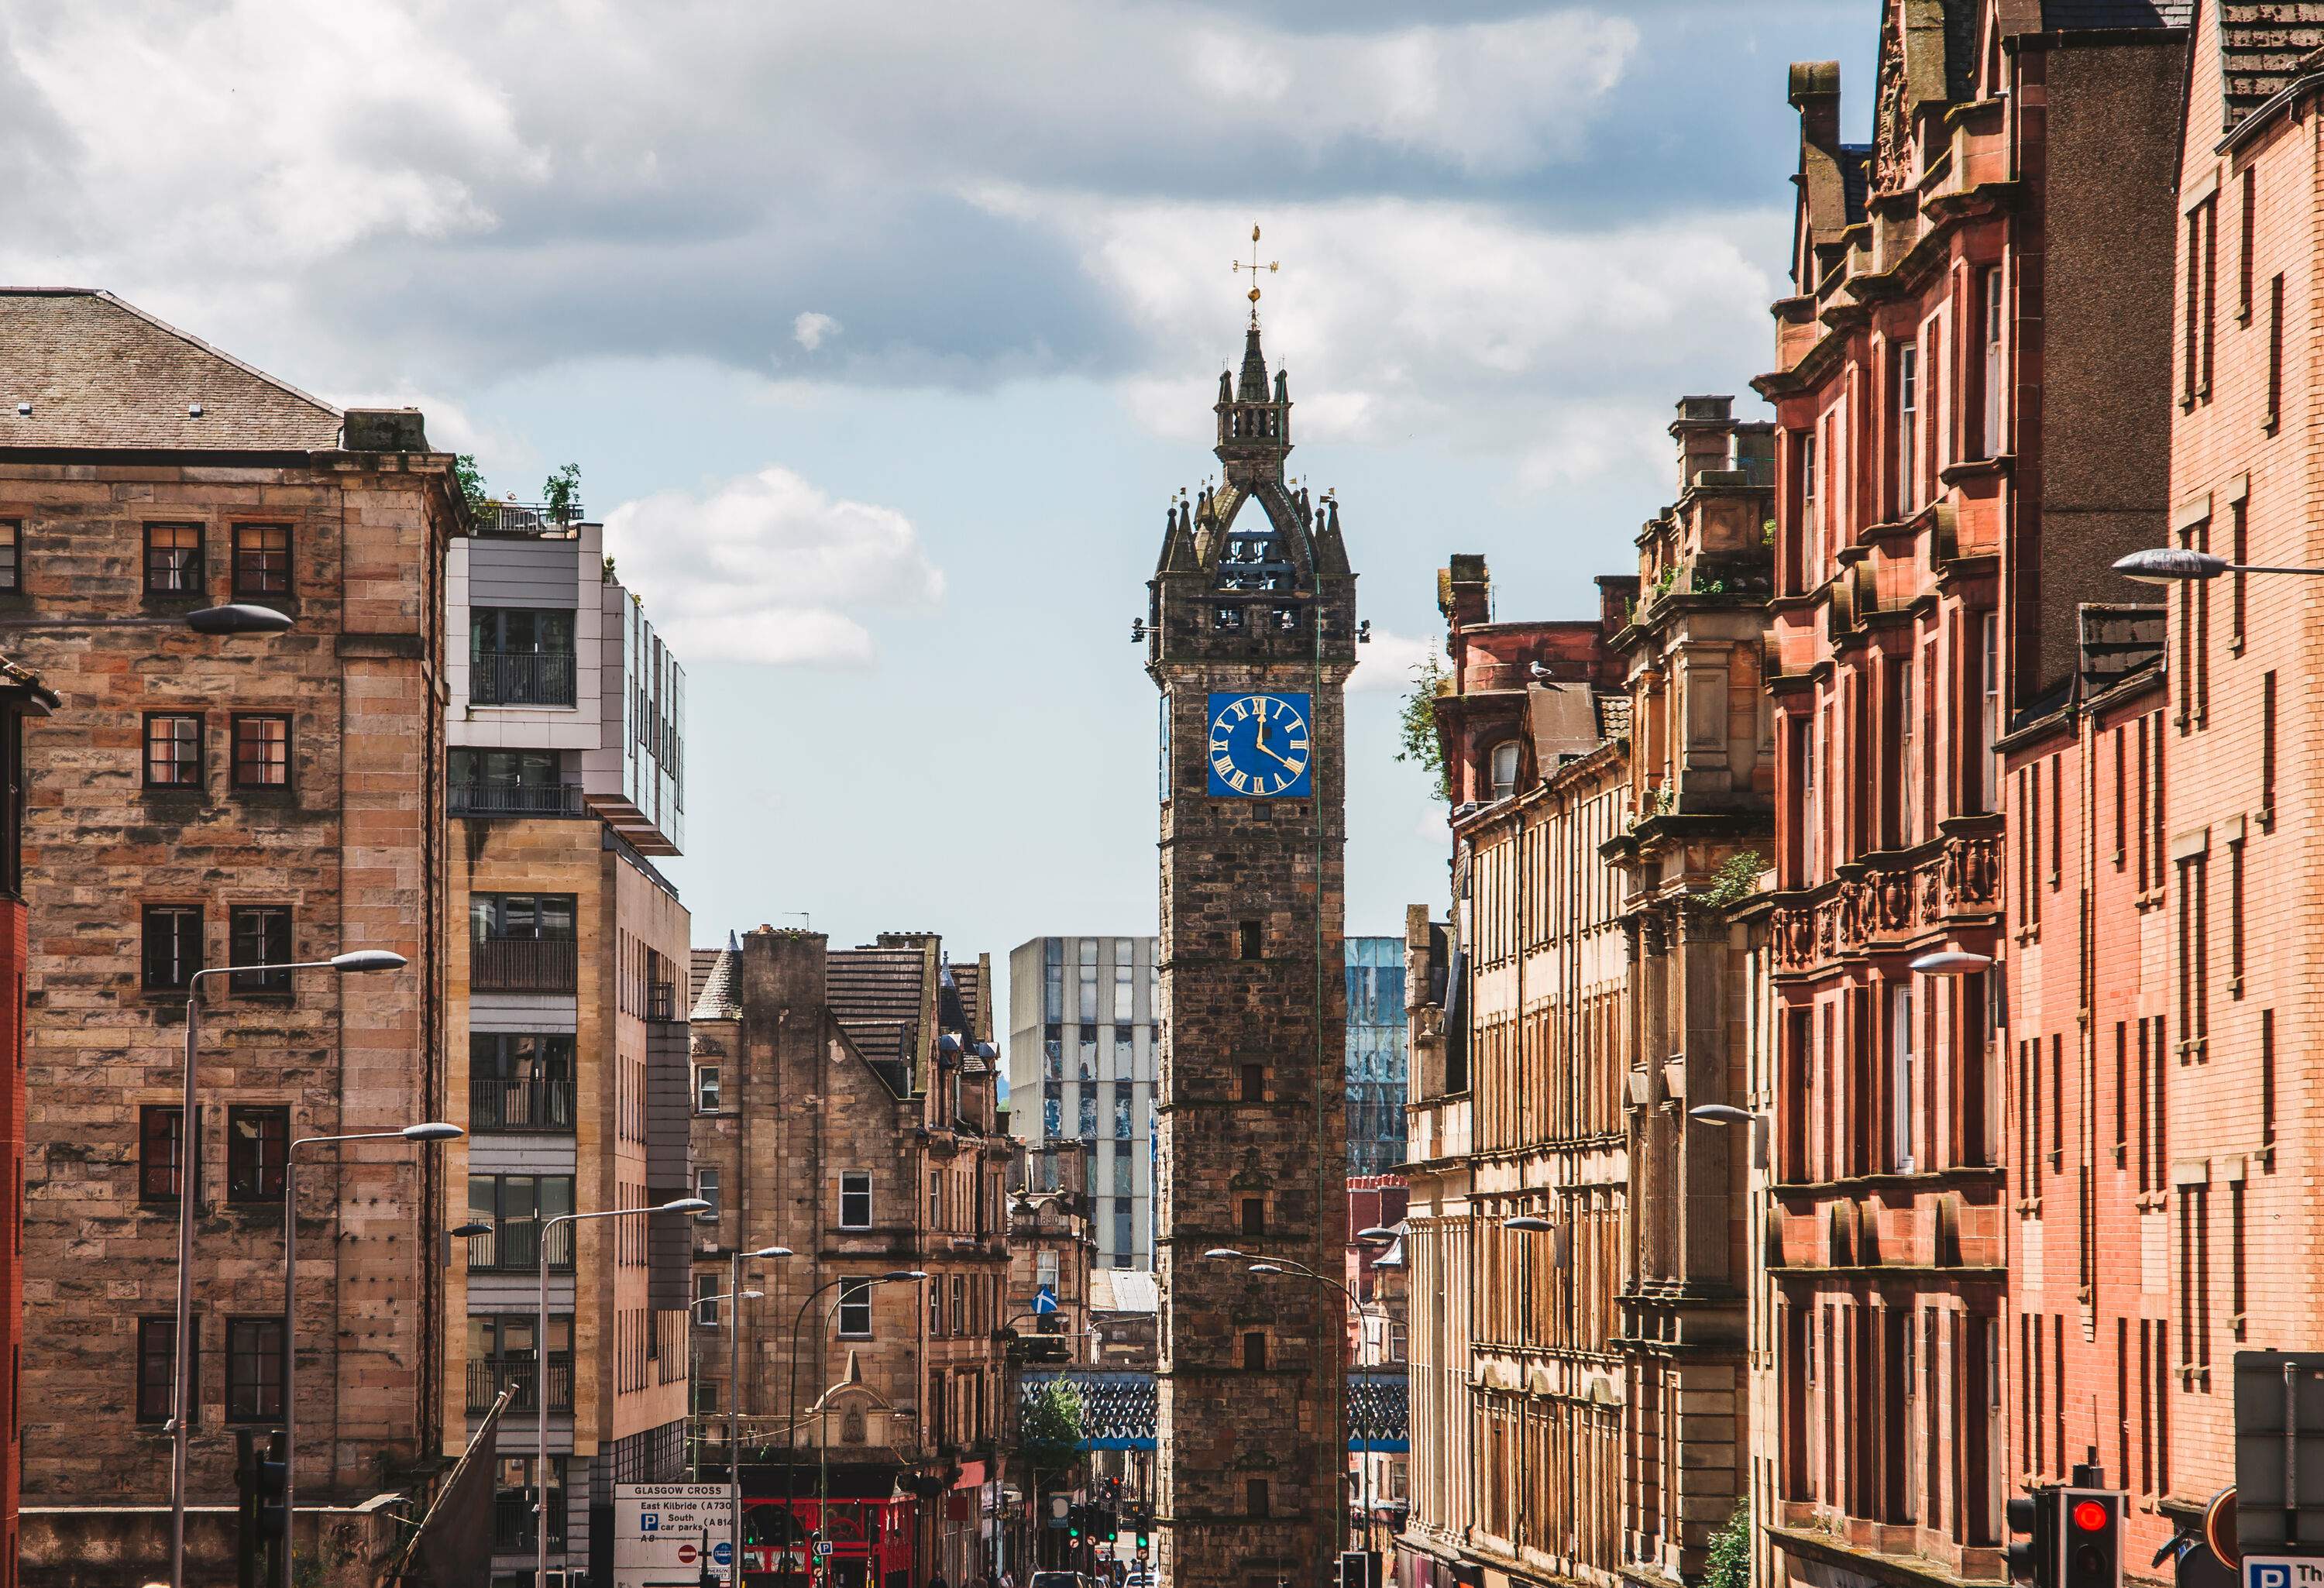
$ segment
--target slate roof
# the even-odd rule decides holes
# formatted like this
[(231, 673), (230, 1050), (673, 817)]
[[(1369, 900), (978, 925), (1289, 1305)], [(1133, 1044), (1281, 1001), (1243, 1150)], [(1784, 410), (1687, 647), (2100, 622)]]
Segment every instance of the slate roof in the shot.
[(867, 1060), (900, 1062), (909, 1067), (918, 1057), (917, 1039), (908, 1052), (905, 1035), (908, 1028), (916, 1037), (927, 994), (922, 979), (927, 962), (920, 946), (872, 946), (830, 950), (827, 960), (827, 998), (832, 1013)]
[(1846, 209), (1846, 223), (1852, 226), (1866, 219), (1873, 146), (1869, 144), (1843, 144), (1839, 147), (1839, 158)]
[(87, 289), (0, 288), (0, 447), (250, 451), (326, 451), (337, 448), (342, 417), (338, 410), (204, 343), (106, 292)]
[(697, 988), (688, 1018), (694, 1020), (727, 1020), (740, 1018), (742, 1011), (739, 997), (740, 955), (733, 949), (707, 950), (692, 950)]
[(691, 948), (689, 957), (689, 982), (688, 1002), (689, 1008), (699, 999), (705, 984), (722, 951), (715, 948)]
[(2153, 28), (2185, 28), (2192, 24), (2195, 0), (2041, 0), (2043, 28), (2049, 32)]
[(2324, 44), (2324, 0), (2219, 0), (2219, 67), (2225, 78), (2226, 127), (2232, 128), (2302, 74), (2302, 59)]

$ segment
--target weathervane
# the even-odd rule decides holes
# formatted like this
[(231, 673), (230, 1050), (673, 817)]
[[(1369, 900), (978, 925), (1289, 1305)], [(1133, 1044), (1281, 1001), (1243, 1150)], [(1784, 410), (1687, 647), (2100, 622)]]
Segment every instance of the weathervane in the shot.
[(1259, 263), (1257, 259), (1257, 246), (1261, 235), (1259, 227), (1255, 224), (1250, 236), (1254, 245), (1254, 261), (1247, 264), (1238, 261), (1231, 264), (1231, 269), (1239, 275), (1246, 271), (1251, 274), (1254, 282), (1248, 294), (1251, 306), (1252, 325), (1258, 324), (1258, 306), (1262, 294), (1258, 283), (1258, 278), (1261, 272), (1273, 272), (1279, 270), (1279, 262)]

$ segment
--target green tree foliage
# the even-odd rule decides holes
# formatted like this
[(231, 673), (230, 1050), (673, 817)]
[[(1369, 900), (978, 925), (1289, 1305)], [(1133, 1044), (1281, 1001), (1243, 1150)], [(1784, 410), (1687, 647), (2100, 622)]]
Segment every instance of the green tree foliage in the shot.
[(1422, 663), (1413, 669), (1414, 688), (1405, 698), (1400, 708), (1398, 762), (1416, 762), (1433, 775), (1438, 799), (1450, 801), (1450, 782), (1434, 725), (1433, 706), (1441, 682), (1450, 676), (1434, 650)]
[(1712, 886), (1704, 895), (1704, 903), (1721, 908), (1734, 904), (1748, 896), (1755, 887), (1759, 872), (1765, 869), (1766, 862), (1757, 852), (1746, 851), (1732, 855), (1721, 865), (1715, 875)]
[(1712, 1538), (1708, 1551), (1704, 1588), (1751, 1588), (1752, 1534), (1748, 1500), (1738, 1502), (1726, 1525)]
[(455, 457), (452, 475), (455, 484), (473, 515), (482, 511), (491, 499), (475, 454), (459, 454)]
[(568, 463), (553, 471), (545, 481), (542, 489), (542, 500), (551, 521), (560, 524), (571, 522), (579, 511), (580, 471), (577, 463)]
[(1084, 1424), (1084, 1407), (1076, 1387), (1063, 1378), (1045, 1380), (1034, 1386), (1025, 1399), (1020, 1413), (1019, 1433), (1019, 1452), (1037, 1472), (1063, 1473), (1078, 1463)]

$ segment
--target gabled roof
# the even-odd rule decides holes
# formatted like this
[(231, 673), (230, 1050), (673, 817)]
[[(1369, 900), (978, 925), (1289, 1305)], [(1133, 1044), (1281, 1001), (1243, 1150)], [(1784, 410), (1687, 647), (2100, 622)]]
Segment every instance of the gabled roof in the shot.
[(314, 451), (337, 448), (343, 415), (330, 405), (247, 365), (104, 291), (87, 289), (0, 288), (0, 447), (240, 451)]
[(2218, 66), (2224, 77), (2225, 131), (2232, 128), (2314, 66), (2302, 67), (2304, 58), (2324, 45), (2324, 0), (2218, 0)]
[[(827, 997), (832, 1014), (867, 1060), (901, 1062), (908, 1067), (916, 1061), (919, 1023), (929, 1002), (926, 979), (928, 959), (919, 946), (831, 949), (826, 961)], [(907, 1051), (907, 1032), (911, 1033), (912, 1050)]]

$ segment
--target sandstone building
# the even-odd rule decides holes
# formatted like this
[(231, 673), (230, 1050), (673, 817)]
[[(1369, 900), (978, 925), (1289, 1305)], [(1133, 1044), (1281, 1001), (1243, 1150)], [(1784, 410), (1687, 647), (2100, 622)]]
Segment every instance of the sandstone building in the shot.
[[(835, 1581), (853, 1588), (943, 1575), (954, 1583), (992, 1568), (980, 1543), (981, 1521), (999, 1502), (997, 1461), (1009, 1423), (999, 1329), (1012, 1316), (1006, 1188), (1013, 1146), (998, 1114), (988, 960), (951, 965), (932, 933), (884, 933), (875, 946), (834, 951), (822, 933), (760, 928), (713, 960), (692, 1012), (691, 1037), (698, 1103), (691, 1125), (696, 1174), (717, 1180), (719, 1210), (698, 1226), (696, 1282), (724, 1290), (732, 1254), (782, 1245), (796, 1255), (746, 1266), (746, 1284), (765, 1297), (745, 1305), (742, 1381), (729, 1381), (726, 1337), (700, 1317), (694, 1332), (704, 1474), (724, 1476), (725, 1412), (740, 1398), (746, 1566), (805, 1565), (803, 1537), (818, 1524), (818, 1485), (828, 1476)], [(715, 1073), (715, 1096), (703, 1095), (702, 1078)]]
[[(176, 1219), (180, 1195), (198, 1196), (192, 1500), (204, 1507), (232, 1501), (233, 1429), (281, 1417), (281, 1179), (286, 1144), (301, 1136), (400, 1128), (450, 1111), (443, 1057), (444, 552), (465, 515), (446, 455), (429, 449), (417, 412), (335, 410), (99, 291), (8, 290), (0, 301), (0, 643), (56, 691), (58, 710), (26, 725), (23, 901), (27, 912), (22, 1448), (26, 1505), (47, 1508), (24, 1552), (28, 1572), (126, 1539), (128, 1569), (157, 1571), (167, 1535), (126, 1512), (168, 1494)], [(304, 1162), (300, 1182), (300, 1500), (323, 1505), (403, 1489), (432, 1466), (446, 1440), (442, 1152), (374, 1143)], [(260, 973), (205, 982), (198, 1118), (180, 1118), (180, 1069), (189, 978), (198, 967), (317, 960), (357, 948), (394, 950), (410, 963), (396, 974)], [(232, 599), (275, 607), (294, 620), (281, 636), (221, 640), (188, 632), (188, 612)], [(220, 1539), (198, 1527), (197, 1561)]]
[[(2317, 1350), (2315, 1146), (2324, 1127), (2324, 1095), (2304, 1057), (2319, 1039), (2314, 973), (2319, 752), (2314, 689), (2324, 632), (2310, 606), (2312, 580), (2230, 574), (2170, 593), (2166, 651), (2169, 681), (2149, 767), (2162, 785), (2135, 850), (2149, 975), (2144, 1009), (2154, 1029), (2146, 1113), (2131, 1103), (2131, 1149), (2148, 1145), (2135, 1245), (2100, 1233), (2100, 1297), (2146, 1313), (2167, 1301), (2168, 1326), (2130, 1366), (2149, 1375), (2130, 1395), (2152, 1405), (2153, 1471), (2140, 1470), (2142, 1500), (2179, 1519), (2235, 1477), (2233, 1360), (2238, 1350)], [(2320, 313), (2315, 150), (2324, 6), (2224, 0), (2193, 7), (2183, 129), (2165, 161), (2176, 174), (2177, 279), (2153, 319), (2171, 327), (2167, 382), (2172, 411), (2167, 521), (2147, 540), (2264, 567), (2324, 568), (2315, 464), (2324, 433), (2313, 355)], [(2068, 1394), (2066, 1438), (2079, 1446), (2090, 1391), (2113, 1416), (2113, 1388), (2075, 1381)], [(2111, 1060), (2112, 1022), (2106, 1022), (2100, 1076)]]
[[(1612, 637), (1626, 627), (1635, 579), (1602, 577), (1597, 617), (1575, 622), (1494, 622), (1485, 559), (1462, 554), (1438, 577), (1451, 674), (1434, 705), (1453, 816), (1453, 916), (1443, 944), (1418, 910), (1407, 935), (1414, 1051), (1405, 1258), (1410, 1282), (1411, 1511), (1403, 1541), (1416, 1588), (1494, 1580), (1613, 1583), (1622, 1568), (1626, 1364), (1615, 1347), (1629, 1191), (1625, 1117), (1631, 1027), (1622, 877), (1599, 853), (1630, 820), (1629, 698)], [(1508, 1227), (1517, 1218), (1542, 1221), (1546, 1230)]]
[(1227, 1588), (1326, 1579), (1345, 1531), (1342, 1298), (1326, 1285), (1203, 1255), (1227, 1248), (1330, 1274), (1340, 1265), (1344, 1204), (1344, 683), (1355, 662), (1354, 584), (1333, 500), (1316, 501), (1285, 480), (1293, 410), (1285, 373), (1268, 374), (1255, 309), (1240, 372), (1222, 372), (1214, 411), (1222, 483), (1169, 506), (1145, 622), (1148, 673), (1163, 694), (1160, 957), (1166, 1048), (1158, 1085), (1157, 1263), (1162, 1308), (1157, 1468), (1159, 1578), (1179, 1588)]
[[(678, 854), (684, 832), (684, 672), (604, 558), (602, 531), (572, 503), (549, 509), (493, 503), (450, 545), (445, 589), (449, 635), (445, 943), (450, 1085), (470, 1137), (454, 1148), (466, 1174), (449, 1214), (494, 1230), (466, 1241), (451, 1270), (444, 1423), (450, 1456), (511, 1381), (520, 1392), (499, 1432), (496, 1570), (529, 1571), (538, 1551), (531, 1501), (548, 1485), (550, 1560), (610, 1581), (613, 1484), (676, 1482), (684, 1467), (690, 1236), (684, 1215), (595, 1220), (558, 1226), (543, 1253), (543, 1222), (558, 1214), (653, 1205), (692, 1194), (687, 1158), (691, 1091), (681, 991), (690, 917), (650, 857)], [(551, 1291), (549, 1338), (538, 1339), (538, 1285), (545, 1256)], [(536, 1449), (540, 1396), (549, 1413), (549, 1451)]]
[[(2106, 562), (2160, 530), (2172, 125), (2183, 64), (2182, 6), (2078, 0), (1890, 0), (1883, 8), (1872, 144), (1842, 144), (1837, 64), (1795, 65), (1790, 88), (1802, 125), (1792, 293), (1776, 304), (1778, 369), (1756, 383), (1779, 414), (1775, 587), (1768, 648), (1780, 810), (1766, 942), (1777, 998), (1768, 1226), (1757, 1257), (1771, 1287), (1777, 1454), (1753, 1479), (1780, 1578), (1821, 1582), (1839, 1570), (1882, 1583), (1999, 1576), (2003, 1494), (2018, 1475), (2002, 1408), (2030, 1389), (2031, 1340), (2094, 1326), (2087, 1302), (2050, 1293), (2013, 1314), (2006, 1266), (2012, 1243), (2074, 1205), (2062, 1187), (2043, 1206), (2008, 1184), (2012, 1088), (2032, 1081), (2030, 1033), (1999, 1027), (2006, 1002), (1989, 973), (1932, 981), (1908, 969), (1932, 950), (2006, 959), (2008, 982), (2071, 974), (2086, 942), (2070, 909), (2046, 922), (2058, 965), (2003, 919), (2006, 882), (2020, 865), (2048, 887), (2059, 786), (2038, 764), (2004, 786), (2003, 736), (2071, 682), (2081, 654), (2078, 606), (2123, 598)], [(2040, 1477), (2064, 1475), (2054, 1439)]]

